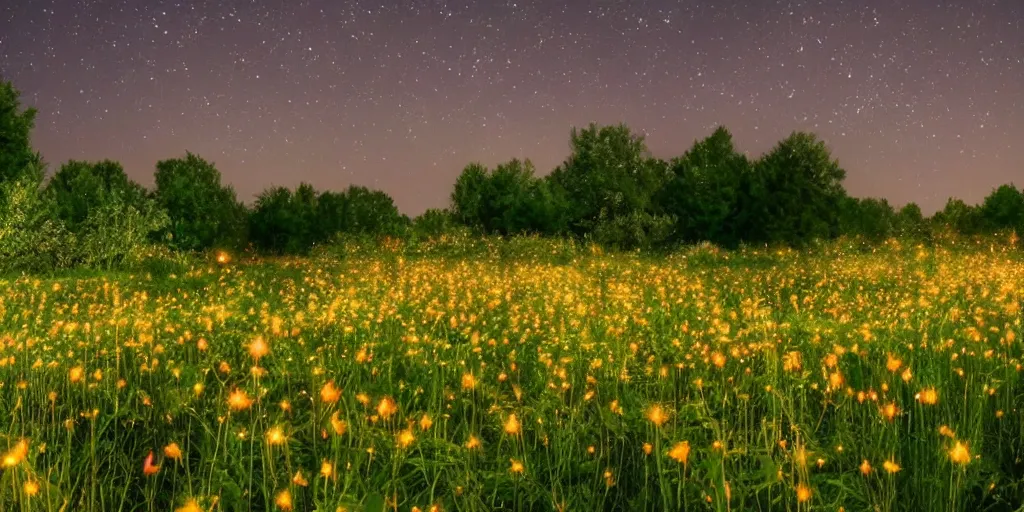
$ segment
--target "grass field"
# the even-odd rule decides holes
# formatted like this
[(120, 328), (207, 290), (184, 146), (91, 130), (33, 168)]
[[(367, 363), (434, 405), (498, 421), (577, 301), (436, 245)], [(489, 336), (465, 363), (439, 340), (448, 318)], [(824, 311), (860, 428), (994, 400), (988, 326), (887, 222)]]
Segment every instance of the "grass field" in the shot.
[(845, 250), (838, 246), (805, 251), (723, 253), (706, 247), (659, 258), (577, 251), (569, 256), (480, 254), (472, 257), (419, 256), (385, 251), (375, 256), (202, 264), (178, 275), (88, 275), (0, 280), (0, 451), (0, 510), (523, 510), (899, 510), (932, 511), (1019, 510), (1024, 504), (1024, 444), (1021, 301), (1024, 290), (1024, 256), (1003, 246), (941, 249), (891, 243), (874, 251)]

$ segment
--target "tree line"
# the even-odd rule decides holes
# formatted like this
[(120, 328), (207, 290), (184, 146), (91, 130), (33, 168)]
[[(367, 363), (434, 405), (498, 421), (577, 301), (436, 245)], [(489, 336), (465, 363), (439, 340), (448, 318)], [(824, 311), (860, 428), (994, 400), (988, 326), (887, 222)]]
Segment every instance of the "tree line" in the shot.
[(251, 207), (242, 203), (212, 163), (192, 153), (155, 163), (155, 186), (150, 190), (131, 180), (117, 161), (66, 161), (46, 180), (43, 160), (30, 143), (36, 110), (22, 107), (19, 94), (10, 82), (0, 81), (0, 270), (32, 270), (76, 266), (110, 268), (142, 257), (157, 248), (180, 251), (251, 248), (269, 254), (302, 254), (344, 236), (435, 237), (457, 229), (484, 235), (533, 235), (581, 238), (619, 249), (654, 249), (703, 242), (734, 248), (744, 244), (782, 244), (798, 247), (817, 240), (848, 236), (877, 242), (895, 236), (928, 239), (938, 232), (972, 235), (1024, 230), (1024, 192), (1011, 184), (998, 187), (977, 206), (951, 198), (944, 209), (927, 219), (913, 202), (897, 210), (884, 199), (849, 197), (842, 184), (846, 173), (815, 134), (795, 132), (755, 160), (736, 150), (730, 132), (722, 126), (670, 161), (652, 157), (643, 138), (624, 125), (592, 125), (571, 130), (569, 157), (551, 172), (540, 177), (531, 161), (514, 159), (490, 168), (474, 162), (465, 167), (455, 182), (448, 208), (429, 210), (414, 219), (401, 214), (387, 193), (354, 185), (343, 191), (318, 191), (306, 182), (294, 188), (272, 187), (260, 193)]

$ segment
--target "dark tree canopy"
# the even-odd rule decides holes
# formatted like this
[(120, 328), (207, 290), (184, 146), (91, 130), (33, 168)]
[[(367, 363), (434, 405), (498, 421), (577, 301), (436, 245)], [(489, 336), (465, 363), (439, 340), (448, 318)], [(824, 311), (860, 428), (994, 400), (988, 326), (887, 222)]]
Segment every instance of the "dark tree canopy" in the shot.
[(90, 212), (117, 200), (142, 210), (147, 194), (142, 186), (129, 179), (119, 162), (108, 160), (93, 163), (73, 160), (64, 164), (46, 185), (45, 191), (55, 202), (56, 214), (73, 233), (84, 223)]
[(233, 188), (221, 184), (219, 171), (212, 164), (192, 153), (187, 153), (184, 158), (169, 159), (157, 163), (155, 196), (159, 204), (166, 210), (170, 220), (169, 232), (172, 246), (187, 250), (198, 250), (211, 248), (216, 246), (239, 247), (245, 239), (246, 217), (247, 213), (244, 206), (238, 201)]
[(34, 108), (21, 109), (20, 94), (10, 82), (0, 79), (0, 183), (25, 177), (38, 184), (42, 179), (43, 166), (41, 157), (31, 148), (31, 132), (34, 126), (36, 112)]

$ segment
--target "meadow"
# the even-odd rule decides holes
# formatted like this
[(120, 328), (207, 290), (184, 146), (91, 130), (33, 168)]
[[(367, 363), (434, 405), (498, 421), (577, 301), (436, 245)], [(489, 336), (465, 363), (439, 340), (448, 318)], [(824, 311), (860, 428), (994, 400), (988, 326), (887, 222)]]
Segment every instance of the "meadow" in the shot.
[(518, 252), (495, 246), (471, 253), (411, 252), (394, 245), (360, 253), (266, 260), (235, 255), (169, 270), (0, 278), (0, 451), (0, 509), (16, 511), (409, 510), (681, 510), (1010, 511), (1024, 508), (1024, 444), (1021, 301), (1024, 290), (1024, 256), (1011, 244), (928, 246), (892, 241), (875, 249), (837, 243), (801, 251), (756, 249), (728, 252), (704, 245), (667, 255), (606, 254), (592, 247), (543, 246)]

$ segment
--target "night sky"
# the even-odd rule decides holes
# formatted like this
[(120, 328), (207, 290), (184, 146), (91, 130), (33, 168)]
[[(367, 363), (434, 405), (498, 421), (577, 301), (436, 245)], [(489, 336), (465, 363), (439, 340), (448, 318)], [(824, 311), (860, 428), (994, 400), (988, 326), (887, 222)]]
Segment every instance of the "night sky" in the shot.
[(267, 186), (310, 182), (319, 188), (340, 189), (355, 183), (387, 191), (405, 214), (446, 205), (455, 177), (470, 160), (490, 165), (515, 157), (531, 157), (541, 174), (549, 172), (567, 156), (570, 126), (623, 122), (645, 134), (654, 155), (674, 157), (722, 123), (733, 132), (739, 149), (755, 157), (794, 130), (812, 130), (825, 139), (848, 173), (846, 187), (852, 195), (885, 197), (896, 206), (915, 200), (928, 215), (952, 195), (976, 203), (1000, 183), (1024, 184), (1024, 4), (1021, 0), (615, 1), (541, 0), (443, 2), (426, 0), (358, 1), (321, 0), (217, 1), (8, 0), (0, 3), (0, 74), (23, 92), (23, 101), (40, 109), (33, 141), (52, 168), (69, 159), (117, 159), (132, 178), (150, 186), (156, 161), (193, 151), (212, 161), (246, 201)]

